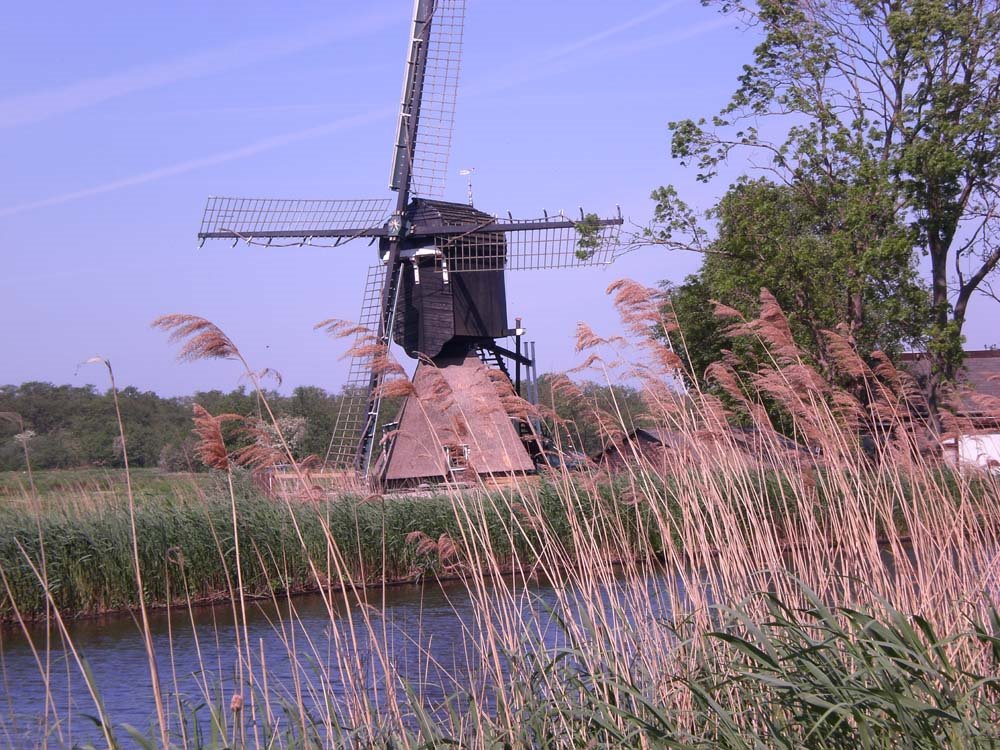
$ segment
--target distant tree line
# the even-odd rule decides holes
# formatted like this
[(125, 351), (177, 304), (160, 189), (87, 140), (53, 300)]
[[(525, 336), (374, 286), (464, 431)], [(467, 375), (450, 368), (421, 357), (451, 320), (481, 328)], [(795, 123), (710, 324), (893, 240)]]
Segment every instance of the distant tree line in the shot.
[[(111, 391), (101, 392), (92, 386), (55, 385), (39, 381), (0, 387), (0, 412), (18, 413), (23, 421), (24, 434), (17, 424), (0, 421), (0, 470), (22, 469), (24, 460), (20, 442), (27, 439), (32, 463), (37, 468), (67, 468), (85, 466), (121, 467), (123, 461)], [(262, 405), (253, 389), (240, 387), (227, 393), (217, 390), (201, 392), (188, 396), (166, 398), (129, 386), (118, 392), (125, 427), (130, 464), (139, 467), (159, 467), (167, 470), (186, 471), (202, 469), (195, 455), (192, 428), (192, 406), (196, 402), (214, 414), (229, 413), (253, 417), (262, 414)], [(297, 459), (313, 454), (325, 456), (343, 394), (332, 394), (318, 387), (300, 386), (288, 396), (269, 391), (265, 396), (290, 436)]]
[[(24, 427), (14, 421), (0, 420), (0, 470), (21, 470), (24, 466), (23, 441), (27, 441), (32, 467), (40, 469), (92, 466), (122, 467), (123, 459), (111, 391), (99, 391), (93, 386), (54, 385), (42, 382), (29, 382), (18, 385), (0, 386), (0, 411), (19, 415)], [(236, 414), (249, 417), (267, 416), (256, 392), (243, 386), (228, 392), (215, 390), (168, 398), (130, 386), (120, 389), (119, 397), (131, 466), (156, 467), (170, 471), (197, 471), (203, 469), (194, 452), (195, 440), (192, 431), (192, 406), (197, 403), (213, 414)], [(643, 409), (638, 392), (627, 386), (611, 387), (582, 382), (572, 396), (551, 387), (551, 375), (540, 378), (541, 402), (552, 406), (566, 427), (573, 448), (590, 453), (601, 451), (605, 438), (594, 411), (621, 409), (629, 421)], [(345, 392), (332, 393), (316, 386), (299, 386), (289, 396), (270, 391), (265, 394), (297, 459), (313, 455), (323, 458), (326, 454)], [(383, 407), (383, 422), (394, 418), (401, 403), (391, 399)], [(248, 438), (235, 430), (226, 438), (234, 449)]]

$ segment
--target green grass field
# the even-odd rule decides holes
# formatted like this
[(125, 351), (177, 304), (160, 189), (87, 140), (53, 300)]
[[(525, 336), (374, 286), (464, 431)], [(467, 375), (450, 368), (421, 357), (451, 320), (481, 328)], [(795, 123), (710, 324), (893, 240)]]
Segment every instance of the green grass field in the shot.
[[(81, 468), (77, 469), (35, 471), (32, 476), (38, 500), (44, 505), (84, 496), (90, 496), (96, 499), (102, 496), (113, 497), (125, 491), (125, 470), (110, 468)], [(130, 473), (134, 491), (138, 497), (168, 497), (210, 487), (218, 483), (207, 473), (178, 473), (164, 472), (158, 469), (133, 469)], [(26, 500), (31, 495), (27, 472), (21, 471), (0, 471), (0, 503), (9, 504)]]

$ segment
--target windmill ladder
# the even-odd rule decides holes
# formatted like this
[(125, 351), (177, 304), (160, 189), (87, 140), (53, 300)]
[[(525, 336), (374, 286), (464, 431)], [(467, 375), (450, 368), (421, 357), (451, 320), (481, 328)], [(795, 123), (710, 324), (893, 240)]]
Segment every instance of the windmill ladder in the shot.
[[(360, 439), (368, 439), (369, 435), (361, 434), (373, 417), (377, 418), (381, 398), (372, 399), (373, 384), (371, 372), (373, 356), (351, 356), (348, 376), (345, 383), (329, 448), (326, 464), (339, 469), (350, 469), (355, 465)], [(365, 330), (357, 333), (353, 346), (358, 347), (378, 340), (381, 317), (381, 294), (386, 272), (385, 264), (377, 264), (369, 267), (366, 277), (362, 307), (358, 322)], [(370, 429), (374, 432), (374, 423)]]

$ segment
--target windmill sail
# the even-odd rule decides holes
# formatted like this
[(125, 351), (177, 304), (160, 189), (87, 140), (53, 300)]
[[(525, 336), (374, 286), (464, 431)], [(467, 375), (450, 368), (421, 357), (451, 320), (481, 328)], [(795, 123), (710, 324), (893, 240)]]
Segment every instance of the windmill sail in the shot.
[(382, 228), (390, 211), (391, 199), (313, 200), (253, 198), (212, 197), (207, 201), (198, 235), (199, 239), (238, 239), (253, 240), (282, 238), (303, 240), (315, 237), (349, 238), (356, 236), (380, 236), (384, 234)]
[[(415, 0), (414, 27), (407, 64), (390, 180), (390, 189), (424, 197), (442, 197), (445, 188), (459, 78), (464, 25), (465, 0)], [(409, 166), (409, 184), (405, 184), (407, 172), (405, 165)]]
[(507, 270), (532, 270), (610, 265), (622, 252), (619, 240), (622, 219), (595, 219), (574, 221), (560, 215), (535, 220), (523, 221), (497, 219), (487, 226), (475, 227), (463, 233), (437, 234), (434, 238), (435, 247), (439, 252), (435, 260), (438, 270), (461, 272), (485, 271), (500, 268)]

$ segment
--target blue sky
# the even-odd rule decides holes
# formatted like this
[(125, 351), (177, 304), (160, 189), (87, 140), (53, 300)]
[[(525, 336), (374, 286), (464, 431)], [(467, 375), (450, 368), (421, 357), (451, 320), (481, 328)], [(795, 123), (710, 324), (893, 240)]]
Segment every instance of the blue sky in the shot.
[[(204, 199), (210, 195), (331, 198), (385, 197), (412, 0), (335, 3), (177, 2), (169, 3), (18, 3), (5, 11), (5, 43), (0, 52), (0, 252), (4, 253), (0, 285), (0, 383), (42, 380), (64, 383), (100, 382), (98, 372), (76, 372), (77, 363), (97, 353), (113, 361), (119, 381), (168, 395), (235, 386), (239, 373), (232, 363), (177, 364), (174, 349), (148, 323), (159, 314), (184, 311), (209, 317), (230, 335), (253, 365), (282, 371), (287, 389), (303, 383), (337, 389), (344, 377), (343, 346), (311, 330), (314, 323), (330, 317), (356, 318), (363, 275), (375, 252), (363, 242), (340, 248), (252, 248), (212, 242), (199, 249), (195, 237)], [(644, 0), (549, 2), (468, 0), (463, 63), (447, 198), (464, 201), (466, 183), (457, 170), (474, 166), (477, 208), (531, 218), (546, 210), (613, 212), (617, 204), (634, 223), (649, 220), (651, 189), (672, 182), (691, 203), (708, 208), (725, 183), (703, 186), (669, 158), (668, 120), (712, 113), (725, 103), (755, 38), (693, 0)], [(523, 316), (545, 372), (574, 366), (573, 333), (577, 320), (607, 331), (618, 325), (603, 288), (623, 275), (652, 285), (663, 279), (679, 281), (699, 265), (699, 257), (648, 248), (624, 257), (610, 269), (510, 273), (508, 314)], [(995, 341), (987, 325), (974, 323), (969, 332), (974, 347)]]

